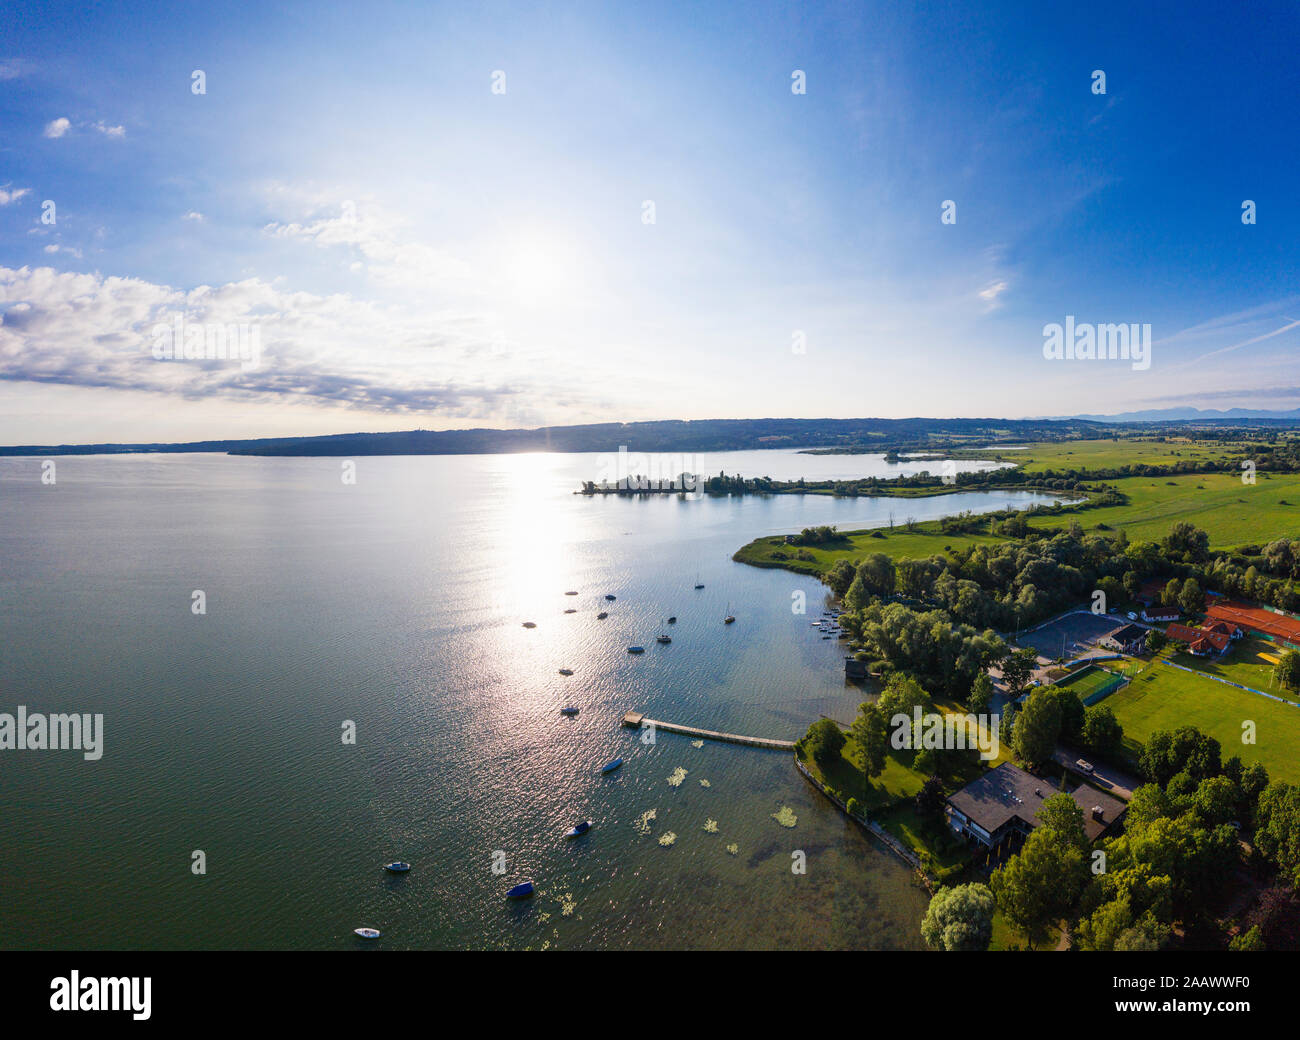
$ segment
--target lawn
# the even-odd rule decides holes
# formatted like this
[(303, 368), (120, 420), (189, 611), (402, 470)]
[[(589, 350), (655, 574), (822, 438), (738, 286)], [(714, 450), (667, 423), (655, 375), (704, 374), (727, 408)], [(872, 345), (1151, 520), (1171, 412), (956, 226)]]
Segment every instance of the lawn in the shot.
[(1174, 653), (1167, 649), (1161, 655), (1174, 663), (1234, 682), (1293, 700), (1297, 699), (1296, 693), (1279, 687), (1274, 678), (1274, 664), (1260, 656), (1266, 654), (1276, 657), (1279, 652), (1278, 646), (1265, 640), (1247, 636), (1233, 643), (1228, 653), (1222, 658), (1215, 657), (1203, 658), (1180, 652)]
[(1126, 438), (1115, 439), (1030, 443), (1023, 450), (1009, 451), (992, 449), (984, 456), (978, 448), (962, 454), (980, 455), (994, 460), (1019, 463), (1027, 473), (1088, 469), (1115, 469), (1128, 465), (1172, 466), (1184, 462), (1218, 463), (1249, 448), (1249, 441), (1220, 443), (1216, 442), (1196, 443), (1184, 438), (1153, 439)]
[[(1153, 732), (1191, 725), (1221, 742), (1223, 759), (1238, 755), (1245, 763), (1262, 762), (1272, 777), (1300, 783), (1300, 709), (1193, 674), (1175, 669), (1160, 661), (1153, 661), (1125, 688), (1111, 695), (1104, 702), (1114, 713), (1124, 730), (1126, 750), (1136, 758), (1141, 745)], [(1256, 723), (1256, 744), (1242, 744), (1242, 723), (1248, 719)]]
[[(1233, 548), (1245, 544), (1264, 544), (1300, 528), (1300, 474), (1259, 474), (1256, 485), (1246, 485), (1234, 474), (1205, 474), (1164, 478), (1124, 478), (1110, 482), (1128, 497), (1127, 504), (1031, 518), (1030, 525), (1039, 529), (1062, 529), (1077, 520), (1087, 531), (1100, 527), (1125, 530), (1131, 541), (1158, 540), (1168, 535), (1175, 523), (1187, 520), (1209, 533), (1211, 548)], [(824, 574), (839, 559), (858, 560), (878, 551), (896, 560), (942, 555), (948, 550), (1010, 540), (989, 533), (987, 521), (969, 534), (943, 534), (938, 521), (926, 521), (909, 530), (904, 527), (845, 532), (840, 540), (826, 548), (808, 547), (809, 560), (793, 560), (800, 547), (785, 546), (780, 537), (767, 536), (753, 541), (736, 552), (735, 560), (757, 566), (778, 567), (814, 575)], [(772, 553), (780, 551), (792, 557), (788, 560), (773, 559)]]

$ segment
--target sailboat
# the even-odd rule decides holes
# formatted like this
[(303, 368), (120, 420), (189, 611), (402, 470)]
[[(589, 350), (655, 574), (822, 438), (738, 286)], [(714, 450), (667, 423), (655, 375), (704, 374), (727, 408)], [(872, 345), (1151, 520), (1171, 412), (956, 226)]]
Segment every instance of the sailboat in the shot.
[(665, 632), (661, 622), (661, 629), (656, 638), (657, 642), (661, 644), (669, 644), (672, 640)]
[(694, 587), (697, 590), (703, 589), (705, 587), (704, 584), (699, 581), (699, 575), (697, 571), (697, 581)]
[(724, 624), (730, 624), (734, 623), (736, 619), (735, 616), (731, 614), (730, 608), (730, 604), (728, 603), (726, 616), (724, 618)]

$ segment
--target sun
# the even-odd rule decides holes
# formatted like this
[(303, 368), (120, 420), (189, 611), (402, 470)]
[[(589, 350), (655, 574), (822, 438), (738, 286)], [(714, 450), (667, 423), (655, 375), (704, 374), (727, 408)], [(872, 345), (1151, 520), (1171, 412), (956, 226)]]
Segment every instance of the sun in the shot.
[(561, 237), (525, 237), (512, 244), (506, 253), (502, 271), (504, 291), (513, 302), (530, 307), (564, 303), (582, 289), (576, 253), (572, 246)]

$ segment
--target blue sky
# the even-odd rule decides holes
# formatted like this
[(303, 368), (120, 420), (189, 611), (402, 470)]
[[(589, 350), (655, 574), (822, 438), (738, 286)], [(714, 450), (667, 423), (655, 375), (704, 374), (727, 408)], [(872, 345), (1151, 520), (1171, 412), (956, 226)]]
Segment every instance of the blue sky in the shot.
[[(7, 5), (0, 74), (0, 442), (163, 439), (668, 418), (791, 416), (1034, 416), (1180, 405), (1290, 407), (1300, 404), (1297, 254), (1300, 67), (1293, 52), (1300, 16), (1291, 4), (1253, 4), (1248, 12), (1190, 4), (1143, 16), (1122, 5), (874, 4), (391, 4), (302, 4), (287, 13), (267, 5)], [(1043, 327), (1069, 315), (1081, 322), (1151, 324), (1151, 366), (1043, 358)], [(256, 325), (259, 361), (155, 359), (153, 330), (180, 315), (188, 325)], [(1242, 224), (1242, 201), (1256, 203), (1257, 224)], [(943, 201), (956, 203), (956, 223), (940, 222)], [(44, 200), (55, 202), (56, 224), (41, 223)], [(191, 92), (193, 70), (204, 71), (206, 94)], [(806, 94), (791, 92), (794, 70), (806, 74)], [(1106, 94), (1093, 93), (1093, 70), (1105, 72)]]

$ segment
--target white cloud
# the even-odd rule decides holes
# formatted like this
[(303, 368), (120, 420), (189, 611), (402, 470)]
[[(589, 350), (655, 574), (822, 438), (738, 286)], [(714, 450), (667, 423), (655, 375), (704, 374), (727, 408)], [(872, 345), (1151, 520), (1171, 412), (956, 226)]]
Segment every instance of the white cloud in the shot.
[[(444, 418), (500, 415), (527, 390), (549, 396), (560, 393), (571, 374), (557, 374), (553, 385), (538, 390), (535, 361), (514, 356), (486, 334), (480, 321), (462, 314), (416, 315), (342, 294), (322, 295), (288, 291), (256, 278), (215, 286), (201, 285), (188, 291), (137, 279), (58, 271), (49, 267), (0, 268), (0, 380), (160, 392), (193, 399), (212, 398), (338, 406), (389, 414), (432, 413)], [(246, 372), (237, 362), (215, 360), (159, 361), (152, 354), (154, 327), (179, 317), (187, 324), (259, 326), (262, 363)]]
[(997, 305), (998, 298), (1010, 287), (1004, 279), (991, 284), (979, 292), (979, 296), (984, 300), (991, 305)]
[(53, 255), (61, 253), (70, 255), (80, 260), (83, 255), (80, 249), (52, 243), (46, 245), (43, 251), (47, 254)]
[(432, 286), (444, 290), (454, 287), (464, 292), (474, 292), (478, 285), (472, 266), (446, 252), (421, 243), (402, 240), (402, 223), (367, 201), (344, 200), (327, 207), (316, 207), (312, 217), (301, 222), (269, 223), (263, 232), (277, 238), (302, 240), (322, 248), (343, 247), (355, 250), (366, 263), (368, 274), (377, 281), (392, 287), (427, 292)]
[(203, 214), (197, 211), (191, 210), (183, 215), (182, 219), (198, 223), (204, 222), (205, 218)]
[(0, 61), (0, 82), (18, 78), (26, 74), (31, 68), (31, 64), (23, 59), (5, 59)]
[(31, 193), (29, 189), (25, 188), (17, 189), (6, 189), (0, 188), (0, 206), (8, 205)]
[(56, 139), (65, 135), (71, 126), (69, 119), (65, 117), (59, 117), (47, 124), (44, 129), (43, 134), (46, 138)]
[(93, 128), (106, 136), (113, 138), (123, 138), (125, 135), (125, 129), (123, 125), (112, 126), (106, 124), (101, 120), (93, 124)]

